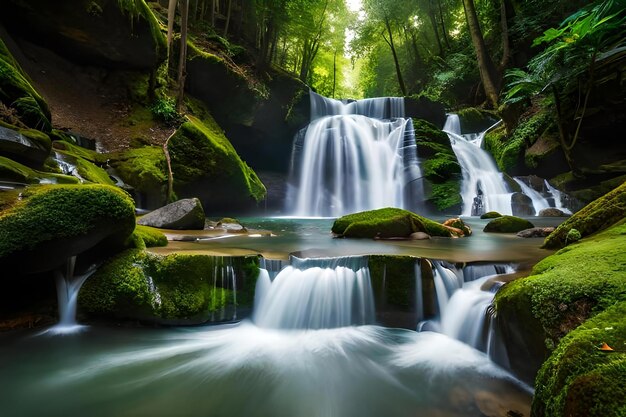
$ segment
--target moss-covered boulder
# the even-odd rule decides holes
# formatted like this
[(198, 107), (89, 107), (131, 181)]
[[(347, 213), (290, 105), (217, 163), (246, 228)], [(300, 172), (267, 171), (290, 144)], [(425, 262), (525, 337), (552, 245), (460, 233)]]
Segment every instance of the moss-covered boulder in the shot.
[(461, 125), (461, 130), (463, 134), (474, 133), (478, 133), (486, 130), (497, 122), (499, 118), (493, 112), (474, 107), (470, 108), (466, 108), (456, 111)]
[(91, 1), (71, 0), (60, 2), (51, 2), (44, 0), (23, 1), (19, 0), (10, 0), (3, 3), (2, 21), (12, 33), (17, 34), (37, 44), (43, 45), (78, 63), (111, 68), (136, 69), (154, 69), (166, 57), (166, 43), (157, 21), (144, 0), (95, 0)]
[(495, 218), (502, 217), (502, 214), (499, 213), (494, 211), (490, 211), (485, 213), (480, 216), (481, 219), (493, 219)]
[(332, 232), (336, 235), (344, 237), (363, 238), (388, 238), (401, 237), (408, 238), (412, 233), (419, 232), (424, 232), (432, 236), (452, 237), (452, 234), (448, 228), (436, 222), (423, 217), (406, 210), (395, 208), (384, 208), (375, 210), (361, 212), (339, 217), (334, 223), (332, 227)]
[(162, 256), (135, 249), (131, 249), (120, 254), (110, 260), (86, 281), (79, 294), (79, 312), (94, 317), (121, 320), (138, 320), (151, 323), (166, 324), (196, 324), (210, 322), (229, 321), (249, 313), (253, 302), (255, 285), (259, 270), (257, 256), (227, 258), (204, 255), (192, 255), (174, 254)]
[(40, 171), (38, 171), (7, 158), (0, 156), (0, 180), (5, 181), (27, 184), (76, 184), (80, 182), (78, 178), (69, 175)]
[(4, 42), (0, 39), (0, 102), (9, 108), (14, 110), (22, 123), (30, 128), (42, 130), (48, 132), (51, 130), (51, 117), (50, 112), (46, 103), (43, 99), (35, 90), (27, 77), (9, 51)]
[[(579, 241), (542, 260), (533, 268), (531, 276), (506, 284), (496, 295), (495, 302), (499, 323), (503, 332), (512, 368), (527, 381), (531, 381), (542, 363), (565, 335), (596, 314), (626, 300), (626, 253), (623, 249), (626, 245), (626, 222), (622, 221), (608, 229)], [(538, 396), (544, 386), (538, 383), (536, 387)]]
[(461, 181), (461, 168), (451, 146), (448, 136), (434, 125), (425, 120), (414, 119), (413, 123), (415, 134), (418, 156), (425, 159), (422, 165), (423, 173), (426, 205), (429, 209), (451, 214), (461, 212), (462, 200), (460, 193)]
[(199, 197), (206, 211), (217, 210), (228, 211), (250, 209), (265, 197), (266, 189), (255, 173), (238, 155), (233, 147), (215, 121), (207, 115), (203, 121), (190, 115), (187, 122), (182, 125), (169, 142), (169, 152), (171, 157), (174, 180), (174, 190), (179, 197)]
[(584, 237), (605, 229), (620, 220), (626, 217), (626, 181), (624, 183), (602, 197), (592, 202), (576, 213), (559, 226), (553, 233), (548, 236), (544, 242), (544, 248), (556, 249), (564, 247), (568, 243), (567, 236), (570, 230), (575, 229)]
[(483, 230), (484, 232), (495, 233), (516, 233), (521, 231), (527, 229), (533, 228), (535, 226), (529, 221), (518, 217), (512, 216), (502, 216), (493, 219), (488, 223)]
[(67, 258), (86, 251), (94, 246), (99, 245), (115, 248), (122, 248), (135, 226), (134, 205), (132, 199), (123, 191), (112, 186), (96, 185), (48, 185), (28, 188), (22, 192), (22, 198), (0, 213), (0, 266), (4, 271), (8, 268), (25, 272), (48, 270), (64, 264)]
[(626, 301), (622, 301), (587, 321), (564, 337), (540, 370), (536, 382), (537, 390), (533, 402), (533, 416), (541, 417), (548, 416), (573, 416), (577, 417), (596, 416), (620, 416), (626, 414), (626, 357), (623, 352), (626, 345)]
[(37, 168), (41, 167), (50, 154), (51, 146), (51, 141), (48, 135), (40, 131), (32, 129), (21, 129), (4, 123), (0, 121), (0, 155), (10, 158), (17, 161)]
[(167, 246), (168, 241), (166, 236), (162, 232), (155, 228), (137, 224), (133, 233), (129, 238), (127, 246), (135, 248), (142, 249), (153, 247), (162, 247)]
[(116, 184), (106, 170), (102, 167), (105, 163), (103, 155), (91, 150), (85, 149), (64, 141), (54, 141), (53, 146), (55, 160), (62, 166), (63, 170), (78, 178), (82, 182), (110, 185)]

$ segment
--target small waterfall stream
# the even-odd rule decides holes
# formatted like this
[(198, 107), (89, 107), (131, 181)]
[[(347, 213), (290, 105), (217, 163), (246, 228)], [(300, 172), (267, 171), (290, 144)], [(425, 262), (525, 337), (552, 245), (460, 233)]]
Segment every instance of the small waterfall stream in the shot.
[(346, 103), (326, 98), (311, 92), (311, 122), (305, 132), (296, 135), (292, 157), (291, 177), (287, 198), (288, 212), (298, 216), (334, 217), (354, 212), (391, 206), (415, 210), (421, 203), (422, 195), (421, 171), (418, 163), (412, 119), (404, 117), (404, 102), (402, 98), (382, 98), (362, 100)]

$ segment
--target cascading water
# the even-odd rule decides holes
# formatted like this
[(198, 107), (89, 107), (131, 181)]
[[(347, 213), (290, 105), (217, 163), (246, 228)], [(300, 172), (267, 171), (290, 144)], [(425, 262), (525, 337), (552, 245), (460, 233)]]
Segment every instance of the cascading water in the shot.
[(511, 201), (512, 194), (502, 176), (490, 154), (481, 148), (483, 139), (488, 130), (475, 135), (461, 135), (461, 129), (459, 116), (455, 114), (449, 114), (443, 129), (448, 135), (454, 152), (461, 166), (463, 178), (462, 187), (462, 194), (463, 206), (462, 215), (467, 216), (479, 215), (489, 211), (496, 211), (502, 214), (512, 214)]
[(517, 178), (513, 178), (520, 187), (522, 191), (522, 193), (529, 197), (532, 201), (533, 206), (535, 214), (538, 214), (542, 210), (550, 207), (549, 202), (537, 191), (528, 185), (523, 181)]
[(290, 266), (285, 267), (271, 283), (267, 272), (262, 273), (257, 282), (257, 296), (253, 321), (258, 327), (284, 329), (312, 329), (333, 328), (357, 325), (373, 324), (375, 315), (374, 302), (367, 259), (363, 257), (356, 257), (317, 259), (301, 259), (293, 257)]
[(348, 213), (391, 206), (416, 210), (421, 202), (422, 194), (421, 174), (418, 162), (412, 120), (404, 118), (404, 102), (402, 98), (382, 98), (357, 101), (345, 104), (339, 101), (326, 98), (311, 92), (311, 122), (305, 132), (296, 135), (292, 157), (291, 182), (287, 197), (290, 213), (299, 216), (335, 217)]

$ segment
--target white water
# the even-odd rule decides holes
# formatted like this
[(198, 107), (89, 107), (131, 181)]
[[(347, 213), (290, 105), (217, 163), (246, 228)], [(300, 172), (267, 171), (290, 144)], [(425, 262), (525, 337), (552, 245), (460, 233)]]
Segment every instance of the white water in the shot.
[(571, 210), (563, 206), (562, 195), (562, 193), (557, 189), (551, 186), (547, 180), (544, 180), (544, 184), (546, 188), (552, 197), (554, 201), (554, 207), (568, 214), (572, 214)]
[(311, 93), (311, 122), (304, 135), (297, 135), (294, 144), (291, 172), (291, 185), (288, 191), (288, 211), (295, 216), (335, 217), (349, 213), (391, 206), (411, 209), (421, 202), (422, 194), (420, 169), (418, 165), (412, 119), (404, 119), (404, 103), (402, 98), (384, 98), (363, 100), (346, 104)]
[(273, 281), (269, 282), (269, 274), (263, 273), (257, 283), (257, 296), (253, 321), (258, 327), (281, 329), (317, 329), (342, 327), (357, 325), (373, 324), (375, 318), (374, 301), (367, 259), (362, 257), (350, 257), (346, 258), (300, 260), (293, 257), (292, 264), (281, 271)]
[(511, 201), (512, 194), (502, 176), (490, 154), (481, 148), (483, 138), (489, 129), (476, 135), (461, 135), (460, 121), (457, 114), (449, 114), (443, 129), (448, 135), (453, 149), (461, 166), (463, 178), (461, 192), (463, 203), (462, 216), (478, 215), (490, 211), (496, 211), (502, 214), (512, 214)]
[(532, 201), (533, 206), (536, 216), (543, 209), (551, 207), (546, 199), (537, 191), (528, 185), (524, 182), (517, 178), (513, 178), (520, 186), (522, 193), (529, 197)]
[(78, 324), (76, 320), (76, 314), (78, 295), (80, 289), (84, 283), (96, 270), (95, 265), (90, 268), (82, 275), (74, 275), (76, 257), (74, 256), (67, 260), (66, 270), (65, 273), (58, 269), (54, 271), (56, 281), (59, 321), (55, 326), (43, 332), (45, 334), (64, 334), (73, 333), (81, 330), (85, 327)]

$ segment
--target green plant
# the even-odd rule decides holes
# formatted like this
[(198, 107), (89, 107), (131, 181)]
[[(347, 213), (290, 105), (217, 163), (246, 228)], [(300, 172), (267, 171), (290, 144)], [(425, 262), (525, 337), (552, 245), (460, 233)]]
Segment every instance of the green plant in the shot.
[(178, 125), (183, 122), (183, 117), (177, 112), (175, 100), (169, 97), (165, 96), (157, 99), (150, 109), (154, 117), (165, 122), (166, 123), (173, 126)]

